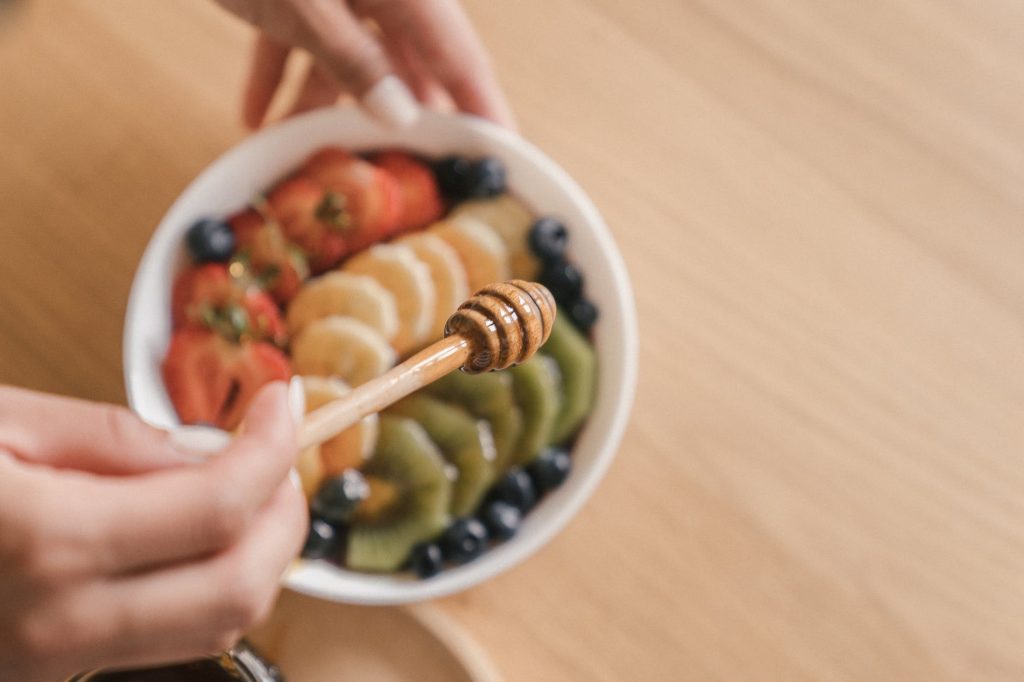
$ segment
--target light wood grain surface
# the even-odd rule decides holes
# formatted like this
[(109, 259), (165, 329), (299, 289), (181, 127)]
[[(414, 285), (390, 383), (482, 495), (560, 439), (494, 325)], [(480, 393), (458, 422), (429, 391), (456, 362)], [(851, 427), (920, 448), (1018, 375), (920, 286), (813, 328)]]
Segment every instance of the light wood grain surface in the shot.
[[(618, 240), (634, 279), (641, 322), (641, 382), (632, 425), (604, 484), (566, 531), (523, 567), (440, 605), (480, 640), (509, 680), (1024, 680), (1024, 5), (1017, 0), (523, 0), (511, 3), (473, 0), (469, 6), (527, 135), (573, 174), (599, 205)], [(153, 226), (182, 187), (212, 158), (242, 137), (237, 102), (250, 32), (204, 0), (38, 0), (0, 29), (0, 381), (87, 397), (122, 402), (119, 332), (133, 269)]]

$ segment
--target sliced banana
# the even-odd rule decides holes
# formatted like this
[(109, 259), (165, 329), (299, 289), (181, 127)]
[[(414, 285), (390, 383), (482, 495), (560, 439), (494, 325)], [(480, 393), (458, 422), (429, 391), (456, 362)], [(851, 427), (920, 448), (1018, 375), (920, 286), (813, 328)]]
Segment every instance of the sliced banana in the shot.
[(529, 248), (528, 239), (529, 230), (534, 221), (534, 216), (524, 204), (510, 194), (503, 194), (496, 197), (465, 201), (457, 205), (451, 217), (465, 216), (474, 218), (493, 228), (505, 244), (508, 251), (512, 277), (531, 280), (536, 278), (540, 270), (540, 263)]
[(397, 244), (378, 244), (354, 256), (345, 263), (343, 271), (373, 277), (394, 296), (398, 308), (399, 326), (397, 333), (391, 340), (391, 344), (400, 355), (420, 346), (429, 339), (436, 309), (436, 291), (427, 265), (420, 260), (408, 246)]
[(325, 377), (339, 377), (351, 386), (357, 386), (387, 371), (396, 361), (395, 352), (383, 337), (369, 325), (355, 318), (339, 316), (329, 316), (308, 324), (292, 341), (292, 365), (297, 374)]
[(404, 244), (413, 250), (417, 257), (428, 266), (435, 287), (437, 299), (435, 315), (431, 330), (432, 339), (441, 338), (447, 318), (468, 298), (470, 293), (467, 274), (455, 249), (437, 235), (421, 232), (401, 237), (396, 243)]
[(429, 228), (429, 233), (437, 235), (455, 249), (466, 271), (470, 291), (474, 292), (491, 283), (507, 280), (510, 274), (507, 248), (494, 229), (470, 216), (462, 216), (457, 218), (438, 222)]
[(399, 328), (398, 310), (394, 295), (371, 277), (347, 272), (334, 271), (306, 283), (288, 306), (286, 318), (290, 334), (294, 336), (311, 322), (333, 315), (348, 316), (358, 319), (373, 328), (387, 341), (393, 339)]
[[(324, 479), (339, 475), (347, 469), (360, 467), (372, 453), (377, 441), (379, 420), (376, 413), (364, 418), (340, 434), (318, 446), (310, 447), (301, 452), (296, 465), (303, 483), (303, 488), (309, 498), (313, 496)], [(306, 376), (302, 379), (305, 392), (307, 413), (347, 394), (352, 389), (340, 379), (311, 376)]]

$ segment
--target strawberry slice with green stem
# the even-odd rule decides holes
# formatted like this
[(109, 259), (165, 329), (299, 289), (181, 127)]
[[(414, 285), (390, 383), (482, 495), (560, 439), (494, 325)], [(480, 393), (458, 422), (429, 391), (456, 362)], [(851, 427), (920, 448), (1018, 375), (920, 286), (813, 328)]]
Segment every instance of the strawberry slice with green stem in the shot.
[(385, 239), (393, 234), (398, 227), (402, 205), (401, 191), (397, 181), (387, 172), (367, 161), (336, 147), (325, 147), (312, 155), (299, 170), (298, 175), (318, 183), (344, 199), (343, 205), (350, 222), (346, 237), (349, 253), (357, 252)]
[(177, 276), (172, 289), (172, 321), (175, 329), (190, 327), (212, 329), (230, 341), (251, 340), (267, 341), (281, 347), (287, 343), (287, 332), (279, 308), (266, 293), (243, 280), (232, 276), (227, 265), (212, 263), (188, 268)]
[(346, 197), (309, 178), (298, 176), (283, 181), (268, 194), (265, 207), (281, 227), (286, 238), (304, 250), (307, 255), (311, 272), (319, 274), (337, 265), (348, 251), (346, 236), (352, 229), (352, 219), (349, 214)]
[(262, 386), (272, 381), (289, 379), (291, 375), (290, 363), (281, 351), (268, 343), (252, 341), (235, 344), (209, 329), (187, 328), (174, 333), (162, 366), (165, 388), (183, 424), (210, 424), (226, 430), (232, 430), (238, 426), (251, 400)]
[(261, 202), (232, 216), (228, 222), (235, 234), (236, 242), (236, 252), (228, 266), (233, 276), (247, 280), (264, 289), (280, 304), (284, 305), (294, 297), (310, 274), (308, 261), (302, 249), (287, 240), (281, 226), (272, 216), (265, 202)]

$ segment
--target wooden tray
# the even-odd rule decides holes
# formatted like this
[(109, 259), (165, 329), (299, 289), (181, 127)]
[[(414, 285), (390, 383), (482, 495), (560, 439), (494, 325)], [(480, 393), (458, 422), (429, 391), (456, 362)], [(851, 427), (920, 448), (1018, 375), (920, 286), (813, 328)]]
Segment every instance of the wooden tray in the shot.
[(501, 676), (481, 648), (458, 626), (437, 608), (427, 604), (404, 607), (371, 607), (353, 606), (320, 600), (284, 590), (268, 622), (248, 635), (248, 639), (270, 660), (277, 664), (290, 682), (342, 682), (346, 680), (370, 680), (380, 682), (501, 682)]

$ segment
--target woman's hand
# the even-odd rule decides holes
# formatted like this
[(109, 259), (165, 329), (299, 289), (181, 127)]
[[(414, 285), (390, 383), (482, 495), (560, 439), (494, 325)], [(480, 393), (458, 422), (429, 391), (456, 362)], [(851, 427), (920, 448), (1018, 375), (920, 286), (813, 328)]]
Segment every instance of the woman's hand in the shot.
[(463, 112), (475, 114), (512, 128), (515, 122), (490, 66), (488, 56), (457, 0), (217, 0), (221, 5), (261, 29), (256, 45), (244, 103), (244, 120), (252, 127), (259, 127), (281, 82), (288, 53), (295, 47), (308, 51), (315, 59), (291, 111), (295, 113), (334, 103), (342, 93), (352, 95), (371, 113), (395, 127), (414, 123), (419, 110), (416, 100), (427, 106), (444, 105), (448, 99)]
[(54, 397), (11, 388), (0, 388), (0, 680), (51, 681), (82, 669), (111, 665), (141, 665), (191, 657), (230, 648), (242, 632), (264, 618), (274, 601), (282, 573), (301, 548), (308, 518), (303, 496), (287, 478), (296, 454), (296, 435), (285, 384), (279, 382), (262, 389), (247, 414), (244, 431), (219, 455), (203, 461), (175, 446), (175, 438), (145, 424), (124, 408)]

